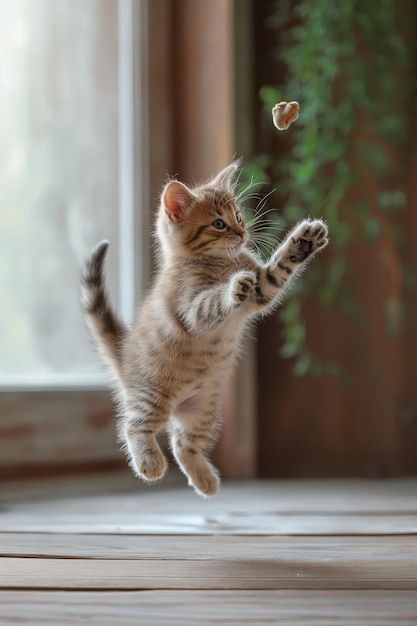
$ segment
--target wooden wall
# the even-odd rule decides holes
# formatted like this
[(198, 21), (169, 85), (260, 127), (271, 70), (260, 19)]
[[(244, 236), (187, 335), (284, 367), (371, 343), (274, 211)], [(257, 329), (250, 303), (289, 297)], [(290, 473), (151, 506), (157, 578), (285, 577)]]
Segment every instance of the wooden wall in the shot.
[[(410, 100), (409, 118), (410, 122), (409, 139), (395, 157), (402, 166), (403, 181), (408, 188), (408, 207), (400, 219), (405, 241), (399, 252), (394, 243), (394, 235), (388, 231), (373, 243), (366, 243), (364, 237), (357, 236), (350, 249), (350, 274), (348, 282), (357, 299), (362, 319), (359, 323), (350, 322), (340, 313), (338, 305), (326, 311), (312, 299), (300, 297), (307, 322), (307, 343), (316, 354), (326, 360), (338, 362), (353, 380), (349, 387), (327, 377), (314, 379), (294, 377), (291, 371), (293, 362), (279, 357), (281, 327), (275, 316), (259, 328), (258, 378), (259, 416), (259, 471), (262, 476), (395, 476), (417, 473), (417, 334), (415, 323), (417, 308), (416, 292), (404, 287), (406, 266), (417, 276), (417, 255), (413, 240), (417, 235), (417, 149), (415, 117), (416, 107)], [(261, 84), (272, 84), (283, 70), (272, 57), (269, 36), (263, 22), (271, 2), (257, 2), (256, 45), (258, 60), (257, 88)], [(383, 219), (376, 202), (377, 194), (383, 187), (370, 170), (365, 185), (354, 192), (369, 201), (378, 216)], [(387, 330), (386, 301), (402, 298), (406, 307), (398, 312), (398, 328)], [(336, 254), (331, 244), (317, 262), (331, 264)], [(286, 138), (278, 139), (276, 149), (286, 151)], [(341, 203), (348, 210), (350, 198)]]
[[(232, 0), (176, 0), (175, 3), (158, 0), (151, 3), (152, 11), (163, 11), (168, 21), (168, 28), (164, 45), (169, 51), (165, 58), (168, 65), (169, 90), (168, 99), (170, 108), (167, 112), (171, 132), (169, 138), (171, 149), (167, 172), (190, 184), (209, 178), (231, 162), (235, 156), (236, 144), (243, 148), (243, 141), (239, 142), (235, 134), (236, 103), (236, 89), (239, 89), (241, 115), (245, 112), (249, 102), (242, 106), (246, 91), (250, 85), (248, 79), (236, 83), (236, 56), (246, 43), (250, 2), (242, 0), (237, 4)], [(256, 473), (256, 427), (254, 411), (255, 395), (255, 367), (253, 351), (249, 350), (246, 361), (235, 378), (230, 380), (223, 408), (224, 418), (223, 430), (214, 453), (215, 462), (223, 476), (250, 477)], [(243, 58), (247, 58), (247, 49), (243, 50)], [(158, 141), (157, 130), (153, 136)]]

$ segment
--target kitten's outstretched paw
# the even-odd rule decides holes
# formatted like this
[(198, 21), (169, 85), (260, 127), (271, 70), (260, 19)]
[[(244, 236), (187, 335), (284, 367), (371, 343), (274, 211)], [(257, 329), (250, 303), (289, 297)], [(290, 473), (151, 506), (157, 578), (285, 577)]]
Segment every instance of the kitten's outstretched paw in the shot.
[(301, 263), (325, 247), (328, 243), (328, 230), (326, 224), (321, 220), (304, 220), (298, 224), (290, 234), (288, 239), (287, 260), (293, 263)]
[(230, 290), (231, 298), (234, 304), (241, 304), (246, 301), (250, 298), (254, 290), (256, 282), (256, 277), (254, 273), (250, 272), (243, 271), (234, 275), (231, 280), (230, 286)]

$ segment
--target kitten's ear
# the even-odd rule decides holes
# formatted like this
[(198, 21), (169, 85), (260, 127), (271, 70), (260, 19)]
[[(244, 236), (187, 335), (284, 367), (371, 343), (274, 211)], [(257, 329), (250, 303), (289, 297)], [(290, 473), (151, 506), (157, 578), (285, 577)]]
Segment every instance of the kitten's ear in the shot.
[(236, 177), (238, 173), (240, 165), (238, 161), (235, 161), (218, 173), (216, 177), (211, 181), (211, 185), (215, 186), (222, 189), (228, 190), (233, 192), (235, 187), (236, 181)]
[(164, 205), (168, 218), (175, 223), (180, 223), (184, 222), (190, 212), (193, 205), (196, 199), (195, 195), (183, 184), (178, 181), (172, 181), (167, 184), (162, 194), (162, 204)]

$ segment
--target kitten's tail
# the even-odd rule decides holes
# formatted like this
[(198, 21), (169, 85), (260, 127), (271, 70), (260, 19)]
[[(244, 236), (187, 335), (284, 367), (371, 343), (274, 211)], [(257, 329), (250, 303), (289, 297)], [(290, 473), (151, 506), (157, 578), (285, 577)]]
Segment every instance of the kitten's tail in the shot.
[(116, 378), (120, 378), (121, 348), (122, 339), (127, 333), (127, 329), (113, 310), (105, 283), (103, 269), (106, 254), (109, 245), (108, 241), (102, 240), (93, 250), (84, 267), (81, 277), (81, 301), (88, 328), (91, 334), (93, 341), (104, 361)]

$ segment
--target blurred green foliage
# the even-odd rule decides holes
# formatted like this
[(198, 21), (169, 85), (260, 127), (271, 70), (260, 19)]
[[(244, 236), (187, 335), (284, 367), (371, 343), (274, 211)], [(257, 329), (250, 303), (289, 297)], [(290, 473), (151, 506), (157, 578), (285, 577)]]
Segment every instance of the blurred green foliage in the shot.
[[(397, 214), (406, 208), (407, 198), (401, 183), (404, 177), (392, 153), (404, 142), (408, 128), (406, 106), (410, 93), (409, 71), (414, 48), (408, 37), (417, 29), (410, 0), (369, 2), (361, 0), (277, 0), (266, 25), (276, 32), (276, 57), (286, 69), (280, 85), (262, 87), (259, 94), (263, 104), (262, 127), (272, 133), (271, 109), (277, 101), (295, 99), (301, 103), (300, 118), (287, 133), (284, 141), (291, 141), (291, 154), (280, 158), (268, 152), (261, 154), (249, 165), (248, 174), (264, 181), (277, 181), (284, 206), (276, 220), (280, 229), (287, 229), (296, 221), (309, 216), (323, 217), (328, 224), (331, 241), (332, 261), (325, 265), (316, 261), (292, 289), (285, 305), (278, 310), (283, 329), (281, 356), (295, 358), (294, 374), (330, 375), (344, 377), (337, 363), (323, 363), (307, 349), (304, 315), (297, 296), (300, 292), (314, 295), (323, 307), (340, 307), (348, 318), (358, 319), (360, 306), (349, 291), (347, 278), (351, 267), (349, 253), (352, 242), (359, 239), (374, 244), (388, 228), (392, 234), (399, 231), (394, 222)], [(386, 304), (387, 333), (395, 332), (401, 304), (390, 301)], [(368, 190), (370, 180), (375, 181), (379, 190), (376, 204)]]

